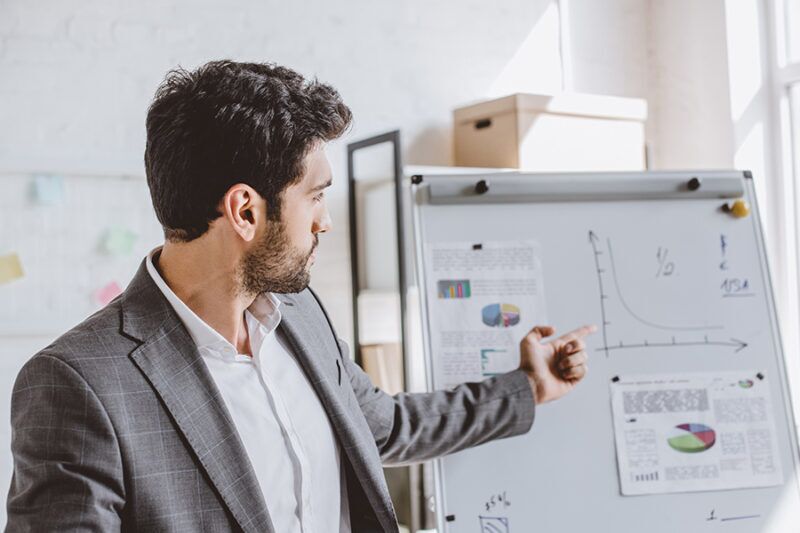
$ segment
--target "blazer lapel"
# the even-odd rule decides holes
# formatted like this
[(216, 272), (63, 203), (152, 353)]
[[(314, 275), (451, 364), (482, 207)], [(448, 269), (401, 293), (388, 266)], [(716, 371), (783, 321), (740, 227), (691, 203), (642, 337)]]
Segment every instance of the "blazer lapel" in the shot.
[(339, 440), (340, 447), (345, 453), (373, 509), (387, 531), (395, 530), (396, 522), (390, 497), (385, 486), (385, 480), (374, 439), (365, 420), (353, 416), (344, 403), (345, 394), (350, 386), (346, 376), (342, 377), (337, 345), (322, 311), (318, 311), (320, 316), (312, 319), (304, 314), (309, 311), (308, 307), (300, 306), (295, 295), (277, 295), (284, 304), (281, 308), (282, 317), (280, 327), (318, 395)]
[(259, 484), (223, 399), (190, 336), (142, 264), (123, 296), (122, 308), (124, 333), (143, 342), (130, 356), (158, 394), (227, 507), (243, 530), (249, 532), (274, 531)]

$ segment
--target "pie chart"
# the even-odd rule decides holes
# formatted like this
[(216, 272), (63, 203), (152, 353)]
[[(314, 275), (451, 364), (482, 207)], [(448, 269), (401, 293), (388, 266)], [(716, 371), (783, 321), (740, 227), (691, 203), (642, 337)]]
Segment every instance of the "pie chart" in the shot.
[(519, 323), (520, 319), (520, 311), (518, 307), (511, 304), (504, 303), (502, 304), (491, 304), (482, 308), (482, 321), (486, 326), (504, 328), (513, 326)]
[(686, 453), (697, 453), (706, 451), (714, 445), (716, 439), (716, 435), (714, 430), (706, 425), (694, 423), (685, 423), (675, 427), (673, 431), (673, 435), (668, 439), (668, 443), (671, 448), (679, 452)]

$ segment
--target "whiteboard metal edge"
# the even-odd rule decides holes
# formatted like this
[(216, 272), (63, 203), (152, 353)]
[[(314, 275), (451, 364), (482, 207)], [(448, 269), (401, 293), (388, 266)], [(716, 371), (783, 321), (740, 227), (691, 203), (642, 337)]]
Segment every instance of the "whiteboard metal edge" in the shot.
[(759, 263), (761, 270), (762, 279), (768, 289), (766, 297), (772, 325), (772, 341), (776, 354), (779, 358), (778, 365), (784, 405), (786, 421), (789, 425), (793, 464), (792, 473), (796, 490), (800, 493), (800, 449), (798, 445), (798, 429), (795, 417), (791, 391), (788, 379), (788, 373), (780, 329), (774, 297), (774, 291), (765, 242), (753, 179), (745, 179), (745, 185), (752, 203), (750, 215), (754, 217), (753, 228), (757, 243), (763, 252), (760, 254)]
[[(412, 199), (411, 204), (416, 268), (417, 274), (417, 285), (419, 293), (420, 318), (422, 323), (421, 331), (423, 342), (425, 369), (425, 378), (427, 391), (431, 393), (434, 389), (433, 375), (433, 357), (428, 318), (429, 314), (428, 303), (427, 278), (425, 274), (425, 241), (423, 235), (424, 231), (420, 222), (420, 203), (427, 203), (427, 186), (421, 187), (412, 181), (411, 191)], [(444, 505), (445, 497), (443, 482), (443, 465), (442, 460), (437, 458), (433, 460), (434, 500), (437, 529), (442, 533), (446, 532)]]
[[(660, 199), (706, 199), (713, 198), (730, 199), (743, 197), (744, 192), (742, 171), (713, 171), (610, 172), (594, 173), (555, 173), (495, 172), (421, 176), (422, 182), (429, 177), (428, 202), (433, 205), (446, 204), (550, 202), (589, 201), (596, 202), (606, 200), (614, 201)], [(699, 189), (691, 190), (687, 185), (695, 177), (699, 182)], [(484, 190), (476, 193), (476, 185), (483, 181)]]

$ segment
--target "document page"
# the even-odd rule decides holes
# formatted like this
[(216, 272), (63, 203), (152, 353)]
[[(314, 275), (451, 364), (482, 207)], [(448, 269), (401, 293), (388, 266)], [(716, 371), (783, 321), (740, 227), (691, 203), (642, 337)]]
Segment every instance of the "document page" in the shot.
[(543, 286), (539, 246), (534, 242), (526, 241), (474, 243), (470, 242), (438, 243), (427, 246), (426, 276), (428, 285), (428, 308), (432, 351), (438, 387), (448, 388), (466, 381), (476, 381), (515, 369), (519, 366), (519, 342), (535, 325), (545, 323)]
[(699, 373), (651, 376), (623, 376), (612, 382), (612, 406), (620, 481), (623, 495), (633, 495), (729, 489), (778, 485), (783, 481), (769, 384), (765, 375), (755, 371)]

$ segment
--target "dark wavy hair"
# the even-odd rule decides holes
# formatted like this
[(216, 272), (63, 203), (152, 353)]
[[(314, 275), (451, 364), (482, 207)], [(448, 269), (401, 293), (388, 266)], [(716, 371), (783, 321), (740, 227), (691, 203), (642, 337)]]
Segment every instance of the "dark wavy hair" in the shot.
[(303, 176), (305, 155), (319, 142), (326, 142), (341, 136), (351, 123), (352, 114), (335, 89), (316, 80), (307, 80), (291, 69), (269, 63), (242, 63), (224, 60), (210, 62), (191, 72), (180, 68), (170, 71), (158, 89), (147, 114), (145, 164), (147, 179), (156, 215), (164, 229), (165, 239), (173, 241), (190, 241), (204, 234), (212, 221), (221, 216), (217, 206), (227, 190), (236, 183), (244, 183), (254, 188), (267, 202), (269, 220), (280, 220), (281, 192)]

